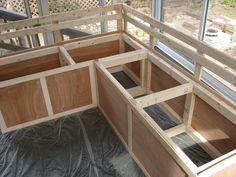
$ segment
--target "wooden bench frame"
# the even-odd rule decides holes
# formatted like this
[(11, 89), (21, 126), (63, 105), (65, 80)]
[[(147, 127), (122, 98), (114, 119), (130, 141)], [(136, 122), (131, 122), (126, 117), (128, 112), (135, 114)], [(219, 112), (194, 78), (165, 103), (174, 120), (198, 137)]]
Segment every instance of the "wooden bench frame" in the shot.
[[(0, 40), (5, 40), (39, 33), (52, 32), (59, 43), (37, 49), (32, 49), (2, 57), (0, 59), (0, 66), (33, 59), (33, 58), (58, 52), (60, 61), (62, 67), (42, 72), (0, 82), (0, 89), (6, 88), (12, 86), (34, 80), (39, 80), (47, 110), (48, 116), (35, 120), (13, 126), (7, 127), (1, 111), (0, 118), (1, 131), (6, 132), (22, 128), (42, 122), (54, 119), (66, 115), (98, 106), (102, 111), (113, 128), (129, 152), (148, 177), (150, 172), (146, 169), (133, 151), (133, 137), (132, 139), (133, 118), (134, 114), (155, 138), (161, 144), (174, 160), (188, 176), (216, 176), (222, 172), (226, 174), (231, 173), (236, 173), (232, 166), (236, 167), (236, 149), (227, 153), (223, 154), (213, 146), (200, 134), (191, 127), (192, 116), (195, 102), (195, 96), (199, 97), (233, 124), (236, 124), (236, 107), (235, 103), (219, 94), (200, 80), (201, 72), (202, 68), (206, 68), (213, 73), (226, 82), (234, 89), (236, 85), (236, 60), (233, 58), (209, 46), (162, 23), (123, 4), (109, 6), (92, 9), (69, 12), (61, 15), (59, 14), (0, 25), (0, 30), (3, 31), (11, 30), (13, 32), (5, 32), (1, 34)], [(52, 105), (48, 91), (48, 86), (46, 80), (47, 77), (65, 73), (78, 69), (88, 67), (91, 90), (92, 102), (87, 105), (59, 113), (53, 113)], [(185, 106), (181, 124), (173, 128), (163, 131), (142, 108), (146, 106), (164, 102), (182, 95), (186, 95)], [(113, 92), (117, 93), (124, 102), (127, 109), (127, 117), (128, 133), (127, 141), (113, 122), (104, 109), (100, 102), (98, 83), (98, 75), (108, 82)], [(92, 36), (63, 42), (58, 36), (59, 30), (68, 27), (81, 25), (110, 20), (117, 20), (117, 32)], [(99, 44), (115, 40), (119, 40), (119, 46), (120, 54), (80, 63), (76, 63), (67, 51), (69, 50)], [(216, 158), (210, 162), (199, 167), (198, 168), (170, 138), (184, 132), (190, 134), (195, 141), (202, 143), (205, 151)], [(182, 54), (190, 58), (197, 64), (193, 76), (154, 49), (154, 41), (157, 39)], [(171, 77), (180, 83), (180, 85), (169, 89), (153, 93), (151, 89), (151, 69), (152, 64), (160, 68)], [(110, 73), (115, 71), (125, 70), (130, 77), (138, 83), (137, 87), (126, 90), (121, 85)], [(127, 28), (130, 23), (141, 29), (150, 35), (150, 41), (149, 45), (145, 45), (133, 36), (129, 34)], [(125, 65), (132, 62), (140, 62), (140, 77), (135, 76)], [(125, 42), (136, 50), (125, 53)], [(115, 14), (93, 17), (97, 14), (105, 13), (115, 11)], [(174, 111), (163, 103), (163, 107), (175, 115)], [(135, 99), (132, 97), (142, 95), (147, 93), (147, 96)], [(172, 38), (162, 33), (162, 32), (168, 33)], [(149, 26), (139, 21), (145, 21)], [(178, 116), (173, 116), (179, 119)]]

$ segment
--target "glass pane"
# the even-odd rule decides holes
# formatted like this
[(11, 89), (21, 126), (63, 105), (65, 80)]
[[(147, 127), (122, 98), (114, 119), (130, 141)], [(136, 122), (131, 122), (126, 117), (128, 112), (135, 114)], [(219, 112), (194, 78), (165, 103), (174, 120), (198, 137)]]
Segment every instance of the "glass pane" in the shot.
[(236, 1), (234, 0), (211, 0), (209, 6), (208, 14), (206, 31), (204, 41), (215, 48), (216, 48), (229, 54), (235, 58), (236, 58)]
[(151, 16), (151, 12), (152, 0), (128, 0), (124, 1), (121, 2), (123, 2), (135, 9), (148, 15)]
[(197, 38), (199, 29), (201, 16), (201, 12), (203, 1), (201, 0), (184, 0), (180, 1), (170, 0), (164, 0), (164, 15), (163, 13), (164, 22), (168, 24), (178, 30), (184, 33), (194, 37)]

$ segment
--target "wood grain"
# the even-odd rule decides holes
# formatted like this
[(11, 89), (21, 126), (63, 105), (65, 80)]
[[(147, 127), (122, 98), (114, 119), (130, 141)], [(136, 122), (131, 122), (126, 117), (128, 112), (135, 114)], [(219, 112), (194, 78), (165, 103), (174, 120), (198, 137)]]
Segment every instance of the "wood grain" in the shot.
[(56, 52), (55, 54), (51, 54), (49, 55), (43, 56), (28, 60), (14, 63), (1, 66), (0, 67), (0, 81), (2, 81), (19, 77), (48, 70), (60, 67), (59, 56)]
[(114, 125), (124, 140), (127, 144), (128, 138), (128, 112), (126, 103), (125, 103), (117, 92), (111, 84), (111, 83), (106, 80), (100, 73), (101, 72), (97, 71), (98, 95), (99, 93), (99, 104), (108, 116), (111, 121)]
[(89, 67), (85, 67), (83, 68), (82, 68), (66, 72), (50, 76), (46, 78), (47, 83), (49, 92), (49, 94), (51, 101), (54, 114), (66, 111), (80, 107), (91, 104), (92, 103), (91, 88), (89, 73)]
[[(140, 78), (140, 61), (136, 61), (138, 62), (134, 62), (126, 64), (127, 67), (139, 78)], [(129, 44), (125, 43), (125, 52), (128, 52), (136, 50), (131, 46)]]
[(48, 115), (45, 103), (43, 96), (41, 85), (39, 80), (34, 80), (30, 81), (11, 86), (3, 88), (0, 89), (0, 109), (2, 113), (7, 127), (9, 127), (34, 120), (48, 116)]
[(210, 176), (211, 177), (236, 177), (236, 164), (233, 164), (229, 166), (216, 173), (215, 174)]
[(172, 157), (158, 141), (146, 126), (139, 120), (135, 114), (132, 114), (132, 138), (133, 152), (138, 159), (151, 176), (156, 177), (182, 177), (186, 176), (185, 172), (180, 168)]
[[(153, 64), (152, 63), (151, 81), (151, 90), (155, 92), (161, 91), (167, 89), (180, 85), (180, 83), (174, 79), (162, 70)], [(174, 99), (172, 99), (166, 102), (181, 118), (183, 117), (185, 101), (186, 96), (181, 96)]]
[(119, 41), (110, 41), (112, 42), (107, 42), (105, 43), (88, 46), (70, 50), (68, 52), (74, 60), (77, 63), (96, 59), (113, 55), (118, 54), (119, 54)]
[(197, 131), (204, 137), (216, 148), (223, 154), (228, 152), (236, 148), (236, 125), (235, 125), (218, 112), (200, 98), (196, 96), (195, 103), (195, 104), (191, 126)]

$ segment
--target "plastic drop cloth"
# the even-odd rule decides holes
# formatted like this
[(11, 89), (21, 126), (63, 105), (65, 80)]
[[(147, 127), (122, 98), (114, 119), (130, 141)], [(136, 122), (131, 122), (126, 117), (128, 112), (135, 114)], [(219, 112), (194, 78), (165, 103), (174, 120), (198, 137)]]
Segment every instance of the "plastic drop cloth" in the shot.
[(100, 111), (97, 109), (92, 109), (55, 120), (54, 120), (5, 134), (0, 134), (0, 176), (3, 177), (115, 177), (140, 177), (144, 176), (141, 171), (125, 149), (120, 141), (106, 121)]

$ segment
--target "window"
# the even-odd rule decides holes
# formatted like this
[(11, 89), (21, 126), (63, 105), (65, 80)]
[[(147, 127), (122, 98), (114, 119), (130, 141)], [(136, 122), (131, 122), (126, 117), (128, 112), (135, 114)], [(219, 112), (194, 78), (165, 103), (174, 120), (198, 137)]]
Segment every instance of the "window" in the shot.
[[(212, 1), (206, 0), (185, 0), (181, 1), (165, 0), (153, 0), (155, 7), (153, 7), (154, 12), (153, 17), (167, 24), (184, 33), (204, 41), (210, 45), (231, 55), (236, 57), (236, 39), (234, 40), (234, 33), (236, 36), (236, 26), (234, 26), (234, 21), (236, 17), (235, 8), (236, 10), (236, 4), (235, 0), (216, 0)], [(236, 88), (227, 82), (223, 82), (218, 76), (204, 68), (203, 67), (200, 80), (230, 100), (236, 103)], [(158, 41), (157, 41), (156, 45), (156, 49), (160, 52), (164, 53), (169, 59), (188, 71), (193, 74), (195, 67), (194, 63), (190, 59), (185, 56), (181, 55), (177, 52), (165, 45)], [(225, 25), (224, 28), (213, 23), (213, 19), (219, 17), (228, 19), (230, 15), (230, 25)], [(219, 28), (223, 28), (217, 30), (220, 31), (220, 35), (217, 37), (209, 33), (211, 32), (211, 29)], [(230, 30), (235, 32), (232, 34), (229, 33)], [(219, 6), (214, 8), (213, 4)], [(227, 48), (221, 46), (223, 45), (227, 45)], [(222, 44), (217, 44), (221, 41), (223, 41)], [(228, 43), (225, 41), (228, 40)]]
[(200, 24), (201, 16), (202, 4), (202, 0), (184, 0), (180, 1), (168, 0), (164, 0), (163, 11), (163, 21), (167, 24), (184, 33), (194, 37), (197, 38)]
[(236, 58), (236, 1), (234, 0), (209, 0), (209, 4), (206, 29), (204, 40), (206, 43), (217, 49), (227, 53), (228, 54), (235, 58)]

